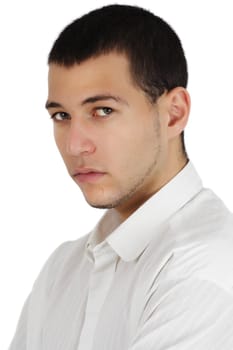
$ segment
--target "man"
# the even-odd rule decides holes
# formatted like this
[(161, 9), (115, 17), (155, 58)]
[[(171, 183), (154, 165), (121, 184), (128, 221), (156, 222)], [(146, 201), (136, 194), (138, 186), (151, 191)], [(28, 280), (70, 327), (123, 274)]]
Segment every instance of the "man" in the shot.
[(187, 89), (187, 68), (185, 56), (179, 39), (171, 27), (160, 18), (141, 8), (121, 5), (112, 5), (93, 11), (70, 24), (58, 37), (49, 55), (49, 92), (46, 106), (54, 123), (54, 133), (56, 143), (70, 175), (80, 188), (87, 202), (93, 207), (108, 209), (93, 231), (73, 242), (65, 242), (51, 255), (36, 280), (24, 306), (10, 350), (127, 350), (221, 350), (233, 349), (233, 216), (218, 197), (209, 189), (203, 188), (201, 180), (185, 151), (184, 140), (184, 129), (187, 123), (190, 109), (190, 99)]

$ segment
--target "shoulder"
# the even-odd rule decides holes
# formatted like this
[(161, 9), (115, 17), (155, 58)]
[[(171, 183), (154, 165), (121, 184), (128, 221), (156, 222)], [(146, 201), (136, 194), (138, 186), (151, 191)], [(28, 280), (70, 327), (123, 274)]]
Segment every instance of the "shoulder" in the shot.
[(45, 289), (50, 290), (55, 282), (59, 277), (59, 275), (67, 273), (74, 263), (77, 265), (82, 261), (84, 254), (86, 241), (87, 241), (89, 234), (87, 234), (76, 240), (64, 242), (57, 247), (51, 254), (43, 265), (41, 270), (33, 285), (33, 290), (37, 290), (41, 288)]
[(232, 219), (233, 215), (225, 205), (223, 201), (211, 190), (204, 187), (198, 194), (184, 205), (171, 219), (170, 224), (172, 228), (176, 229), (176, 226), (179, 230), (191, 232), (194, 236), (201, 228), (201, 233), (204, 231), (210, 234), (212, 232), (218, 232), (225, 228), (229, 229), (233, 229), (232, 223)]
[(203, 189), (199, 194), (171, 219), (169, 235), (173, 242), (172, 247), (172, 257), (169, 262), (169, 274), (187, 278), (192, 277), (210, 281), (225, 289), (233, 291), (233, 220), (233, 215), (228, 209), (220, 198), (212, 191), (208, 189)]

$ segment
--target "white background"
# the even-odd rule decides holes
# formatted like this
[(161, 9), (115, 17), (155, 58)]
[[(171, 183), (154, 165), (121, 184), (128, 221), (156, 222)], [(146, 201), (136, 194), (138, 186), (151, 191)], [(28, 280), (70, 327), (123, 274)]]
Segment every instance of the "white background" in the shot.
[[(73, 20), (88, 11), (111, 2), (94, 0), (76, 1), (69, 0), (63, 1), (56, 0), (38, 1), (26, 0), (10, 1), (0, 4), (0, 153), (0, 207), (1, 211), (0, 230), (0, 272), (1, 276), (0, 301), (0, 349), (6, 349), (13, 335), (23, 303), (31, 288), (33, 283), (46, 259), (58, 245), (67, 240), (73, 240), (89, 232), (103, 212), (89, 207), (85, 202), (80, 191), (69, 177), (53, 141), (52, 123), (44, 107), (47, 96), (47, 56), (53, 42), (64, 27)], [(192, 98), (192, 109), (185, 136), (187, 150), (190, 157), (203, 180), (204, 186), (212, 188), (224, 201), (227, 206), (233, 211), (232, 181), (233, 177), (232, 157), (233, 141), (232, 89), (233, 71), (232, 64), (233, 60), (232, 37), (233, 31), (231, 1), (199, 1), (175, 0), (144, 1), (134, 0), (121, 3), (143, 6), (162, 17), (172, 25), (182, 40), (189, 65), (189, 82), (188, 89)]]

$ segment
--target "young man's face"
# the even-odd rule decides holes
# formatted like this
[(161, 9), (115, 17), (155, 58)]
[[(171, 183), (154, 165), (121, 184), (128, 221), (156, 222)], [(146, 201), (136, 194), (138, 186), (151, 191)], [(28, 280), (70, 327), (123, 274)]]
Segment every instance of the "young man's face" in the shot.
[(89, 204), (94, 207), (105, 208), (116, 208), (124, 216), (136, 209), (162, 186), (164, 178), (164, 165), (167, 159), (168, 140), (167, 129), (166, 96), (161, 96), (154, 107), (150, 104), (143, 91), (133, 84), (129, 70), (129, 63), (125, 56), (115, 53), (89, 59), (80, 64), (67, 68), (54, 64), (50, 64), (49, 75), (49, 93), (47, 106), (50, 114), (54, 116), (54, 133), (56, 143), (70, 175), (80, 188)]

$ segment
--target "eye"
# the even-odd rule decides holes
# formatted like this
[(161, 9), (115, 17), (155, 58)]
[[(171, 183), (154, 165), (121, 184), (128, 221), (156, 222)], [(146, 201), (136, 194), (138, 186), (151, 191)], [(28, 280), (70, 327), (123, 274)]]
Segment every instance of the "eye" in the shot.
[(53, 114), (52, 113), (51, 119), (55, 120), (56, 121), (61, 121), (69, 119), (71, 119), (68, 113), (62, 112), (57, 112)]
[(109, 115), (113, 112), (113, 109), (109, 107), (99, 107), (95, 109), (94, 114), (95, 117), (105, 117)]

